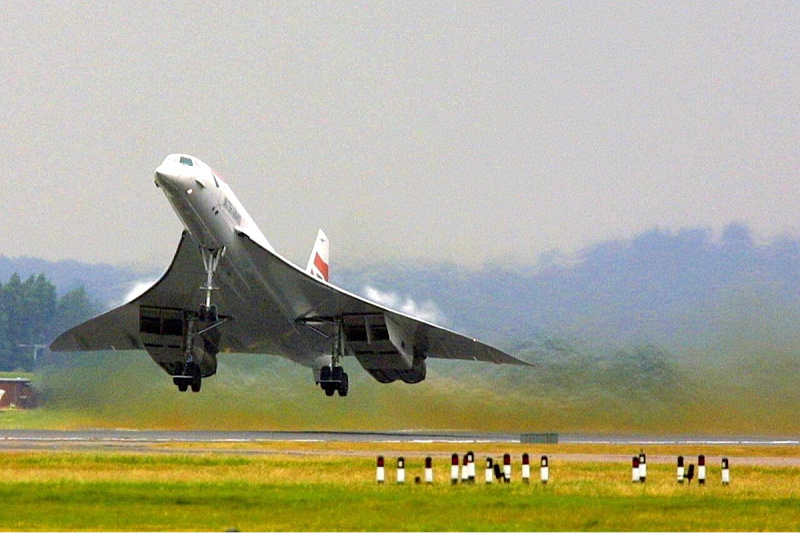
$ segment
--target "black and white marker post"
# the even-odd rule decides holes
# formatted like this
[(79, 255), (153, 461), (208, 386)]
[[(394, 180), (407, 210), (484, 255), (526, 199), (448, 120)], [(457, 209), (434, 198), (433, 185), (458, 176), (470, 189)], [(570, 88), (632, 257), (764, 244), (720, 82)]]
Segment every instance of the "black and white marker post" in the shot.
[(460, 480), (462, 484), (466, 484), (469, 480), (469, 455), (465, 454), (463, 458), (461, 470), (461, 480)]
[(697, 474), (698, 484), (704, 485), (706, 480), (706, 474), (705, 455), (699, 455), (698, 460), (698, 470)]
[(684, 483), (685, 470), (684, 463), (684, 456), (678, 456), (677, 461), (677, 483), (682, 484)]
[(722, 458), (722, 485), (730, 485), (730, 478), (729, 463), (728, 458)]
[(641, 483), (646, 483), (647, 471), (646, 454), (641, 450), (639, 456), (639, 478)]
[(549, 461), (546, 455), (541, 456), (540, 469), (540, 478), (542, 484), (547, 484), (549, 480)]
[(474, 453), (471, 451), (467, 453), (468, 463), (468, 482), (474, 484), (475, 482), (476, 475), (475, 464)]
[(459, 456), (456, 452), (451, 455), (451, 484), (454, 485), (458, 483), (459, 479)]
[(485, 484), (492, 484), (494, 475), (493, 463), (493, 459), (490, 457), (486, 457)]
[(398, 457), (397, 462), (397, 484), (404, 484), (405, 480), (405, 465), (403, 457)]
[(379, 455), (377, 458), (376, 478), (377, 484), (383, 484), (385, 481), (385, 472), (384, 457)]
[(530, 480), (530, 467), (529, 456), (526, 452), (522, 456), (522, 461), (521, 474), (523, 483), (529, 484)]
[(504, 483), (511, 483), (511, 458), (510, 454), (506, 453), (503, 457), (503, 463)]
[(433, 479), (432, 458), (430, 457), (426, 457), (425, 462), (425, 481), (428, 485), (433, 483)]
[(637, 456), (633, 456), (632, 461), (632, 483), (636, 483), (640, 482), (639, 457), (637, 454)]

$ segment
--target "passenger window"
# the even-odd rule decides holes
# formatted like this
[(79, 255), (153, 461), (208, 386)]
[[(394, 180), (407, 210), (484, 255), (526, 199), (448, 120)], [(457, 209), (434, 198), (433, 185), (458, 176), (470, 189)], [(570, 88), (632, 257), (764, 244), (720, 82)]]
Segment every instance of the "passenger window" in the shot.
[(181, 156), (183, 157), (180, 157), (180, 163), (189, 166), (193, 166), (193, 162), (191, 158), (185, 157)]

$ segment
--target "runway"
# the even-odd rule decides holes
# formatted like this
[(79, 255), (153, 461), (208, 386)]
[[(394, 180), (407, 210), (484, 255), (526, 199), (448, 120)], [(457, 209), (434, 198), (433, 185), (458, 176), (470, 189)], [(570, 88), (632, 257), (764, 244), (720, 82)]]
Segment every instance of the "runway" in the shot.
[[(0, 430), (0, 451), (84, 451), (99, 450), (142, 453), (228, 453), (254, 455), (265, 454), (330, 454), (330, 444), (325, 444), (316, 449), (310, 443), (336, 443), (336, 453), (346, 455), (371, 455), (371, 451), (355, 444), (386, 444), (381, 453), (393, 453), (393, 445), (402, 445), (405, 456), (425, 455), (425, 444), (452, 444), (452, 452), (465, 453), (471, 445), (501, 449), (505, 445), (518, 447), (525, 446), (533, 453), (546, 452), (554, 460), (566, 461), (625, 462), (642, 447), (653, 446), (684, 447), (694, 449), (702, 445), (717, 450), (735, 446), (740, 451), (735, 462), (742, 465), (800, 466), (800, 440), (780, 438), (763, 438), (741, 437), (736, 438), (624, 436), (561, 434), (557, 445), (521, 444), (521, 435), (510, 433), (476, 433), (449, 431), (342, 432), (336, 431), (184, 431), (130, 430)], [(674, 462), (674, 455), (653, 455), (647, 457), (652, 464)], [(587, 452), (583, 450), (594, 445), (610, 445), (609, 452)], [(619, 446), (631, 446), (632, 452), (619, 453)], [(409, 450), (408, 444), (420, 444), (420, 451)], [(760, 449), (758, 453), (747, 453), (747, 448)], [(346, 443), (354, 443), (354, 448), (348, 448)], [(709, 455), (709, 460), (716, 460), (716, 456)]]
[[(290, 442), (341, 442), (378, 443), (382, 442), (429, 443), (520, 443), (521, 433), (477, 433), (450, 431), (431, 432), (414, 430), (385, 432), (329, 431), (206, 431), (118, 430), (0, 430), (0, 448), (11, 443), (30, 442), (78, 442), (183, 443)], [(675, 437), (635, 436), (603, 436), (584, 434), (559, 434), (559, 444), (574, 444), (691, 445), (719, 445), (800, 446), (800, 439), (757, 437), (714, 437), (680, 436)]]

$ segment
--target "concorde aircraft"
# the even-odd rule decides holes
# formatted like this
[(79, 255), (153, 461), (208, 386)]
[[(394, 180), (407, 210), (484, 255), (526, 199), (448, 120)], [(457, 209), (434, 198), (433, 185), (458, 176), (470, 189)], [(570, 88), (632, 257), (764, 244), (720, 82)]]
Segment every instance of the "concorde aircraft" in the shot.
[(328, 396), (347, 396), (349, 380), (341, 365), (344, 356), (353, 356), (370, 375), (383, 384), (398, 380), (411, 384), (425, 380), (427, 357), (523, 365), (527, 363), (476, 340), (353, 295), (329, 283), (329, 241), (320, 229), (305, 271), (277, 253), (228, 186), (214, 170), (193, 155), (170, 154), (155, 171), (155, 185), (162, 190), (185, 227), (171, 265), (158, 282), (134, 300), (64, 332), (51, 345), (52, 351), (145, 350), (172, 378), (179, 390), (199, 392), (203, 379), (216, 374), (218, 353), (260, 353), (282, 356), (312, 369), (314, 378)]

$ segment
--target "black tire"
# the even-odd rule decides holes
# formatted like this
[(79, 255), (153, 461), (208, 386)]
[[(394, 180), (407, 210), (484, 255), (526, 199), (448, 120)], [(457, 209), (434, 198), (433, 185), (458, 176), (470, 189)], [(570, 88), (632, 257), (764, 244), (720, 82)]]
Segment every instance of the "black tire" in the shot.
[(186, 392), (188, 388), (188, 383), (187, 383), (184, 381), (183, 381), (177, 384), (177, 386), (179, 391), (182, 392)]
[(201, 305), (199, 308), (198, 313), (198, 319), (201, 321), (205, 321), (208, 313), (208, 310), (205, 305)]
[(212, 322), (216, 322), (219, 318), (217, 306), (215, 305), (211, 305), (208, 309), (208, 320)]
[(349, 379), (347, 373), (343, 373), (342, 377), (342, 381), (340, 383), (338, 387), (338, 393), (340, 397), (346, 397), (348, 392), (349, 386)]
[(192, 392), (196, 393), (200, 391), (201, 390), (202, 380), (200, 377), (196, 377), (198, 378), (193, 379), (191, 383), (191, 388)]
[(342, 367), (338, 366), (332, 368), (332, 380), (341, 383), (343, 380), (344, 372)]
[(334, 388), (330, 387), (327, 387), (323, 390), (325, 390), (325, 394), (330, 397), (334, 395), (335, 391)]
[(320, 380), (323, 381), (330, 381), (331, 379), (331, 367), (327, 366), (323, 366), (321, 369), (320, 374)]

